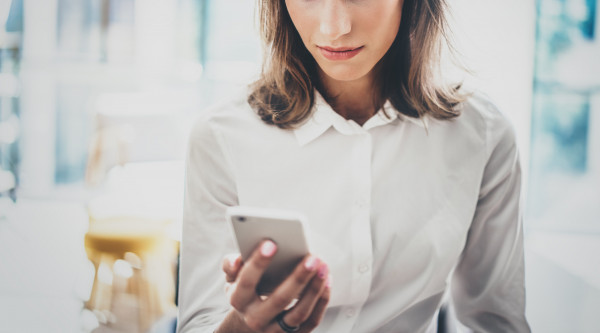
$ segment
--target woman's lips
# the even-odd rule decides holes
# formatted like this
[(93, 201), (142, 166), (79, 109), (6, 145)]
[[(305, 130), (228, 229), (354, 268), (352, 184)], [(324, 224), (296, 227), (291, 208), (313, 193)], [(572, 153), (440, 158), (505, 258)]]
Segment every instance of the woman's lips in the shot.
[(345, 47), (335, 48), (323, 46), (318, 46), (319, 49), (323, 56), (328, 59), (333, 61), (346, 60), (350, 59), (357, 55), (357, 54), (361, 52), (364, 46), (356, 47)]

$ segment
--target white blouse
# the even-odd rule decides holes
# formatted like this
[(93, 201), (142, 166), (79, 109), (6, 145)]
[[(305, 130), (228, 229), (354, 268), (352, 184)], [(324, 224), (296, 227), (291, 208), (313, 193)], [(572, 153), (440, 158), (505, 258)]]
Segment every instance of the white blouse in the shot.
[(435, 332), (437, 311), (446, 293), (461, 324), (477, 332), (530, 332), (525, 316), (524, 268), (520, 194), (521, 174), (514, 132), (506, 118), (484, 97), (476, 93), (461, 105), (462, 116), (448, 122), (429, 118), (415, 119), (398, 114), (389, 103), (362, 126), (339, 115), (317, 93), (314, 111), (310, 119), (295, 130), (285, 130), (263, 123), (243, 97), (210, 110), (193, 128), (189, 144), (181, 255), (178, 332), (213, 332), (230, 309), (224, 290), (224, 274), (220, 267), (225, 254), (236, 252), (233, 236), (223, 214), (227, 206), (240, 205), (297, 210), (307, 216), (310, 227), (309, 244), (311, 251), (329, 264), (332, 280), (332, 296), (323, 321), (314, 332)]

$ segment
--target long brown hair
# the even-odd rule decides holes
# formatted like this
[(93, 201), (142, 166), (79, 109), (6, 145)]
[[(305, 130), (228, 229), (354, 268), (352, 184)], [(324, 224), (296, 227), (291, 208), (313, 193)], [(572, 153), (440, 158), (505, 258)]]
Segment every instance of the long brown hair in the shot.
[[(438, 119), (448, 119), (456, 117), (460, 114), (455, 106), (466, 98), (459, 90), (460, 87), (442, 83), (440, 79), (440, 63), (444, 42), (448, 42), (448, 28), (446, 18), (446, 0), (404, 0), (401, 22), (396, 38), (388, 51), (378, 64), (378, 90), (381, 96), (374, 96), (374, 101), (390, 101), (396, 110), (404, 115), (416, 118), (428, 114)], [(265, 55), (260, 79), (253, 84), (248, 102), (265, 122), (283, 128), (292, 128), (309, 117), (314, 103), (314, 88), (321, 90), (316, 62), (304, 45), (288, 13), (284, 0), (258, 0), (257, 7), (261, 35), (265, 46)]]

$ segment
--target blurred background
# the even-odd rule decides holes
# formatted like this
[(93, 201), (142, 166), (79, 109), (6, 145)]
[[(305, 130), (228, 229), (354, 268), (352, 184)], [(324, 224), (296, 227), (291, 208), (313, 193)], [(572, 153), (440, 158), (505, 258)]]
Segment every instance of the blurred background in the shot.
[[(217, 103), (252, 81), (260, 70), (261, 51), (254, 20), (254, 0), (0, 0), (0, 332), (171, 332), (176, 309), (177, 251), (180, 231), (186, 140), (191, 124), (207, 106)], [(452, 24), (457, 51), (474, 74), (462, 77), (467, 85), (486, 92), (509, 117), (516, 128), (524, 171), (527, 313), (535, 332), (597, 332), (597, 311), (600, 307), (600, 171), (600, 9), (596, 0), (479, 0), (451, 0)]]

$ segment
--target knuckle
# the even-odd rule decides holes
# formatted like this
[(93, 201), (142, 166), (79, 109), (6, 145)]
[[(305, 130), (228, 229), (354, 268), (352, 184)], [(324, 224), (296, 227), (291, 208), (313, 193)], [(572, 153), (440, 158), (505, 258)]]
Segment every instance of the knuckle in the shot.
[(295, 309), (296, 311), (289, 312), (286, 316), (286, 322), (294, 326), (298, 325), (305, 322), (308, 318), (310, 314), (306, 309)]
[(245, 316), (244, 319), (245, 322), (248, 327), (249, 328), (254, 331), (258, 331), (262, 330), (263, 326), (263, 324), (258, 320), (254, 317), (250, 316)]
[(309, 311), (305, 311), (302, 313), (302, 317), (300, 319), (299, 323), (303, 323), (307, 322), (310, 318), (311, 316), (311, 312)]
[(285, 297), (280, 294), (273, 293), (269, 299), (272, 303), (275, 308), (280, 308), (282, 309), (286, 307), (290, 302), (290, 300), (286, 297)]
[(299, 285), (305, 285), (309, 276), (309, 273), (305, 271), (301, 271), (294, 274), (292, 276), (294, 280), (294, 284), (295, 283)]
[(321, 321), (321, 317), (319, 316), (310, 316), (304, 323), (304, 325), (309, 327), (312, 328), (316, 327), (319, 325)]
[(236, 289), (249, 290), (247, 289), (252, 289), (254, 286), (254, 282), (246, 278), (240, 278), (238, 282), (237, 281), (238, 288)]
[(235, 280), (235, 276), (227, 272), (225, 272), (225, 281), (228, 283), (233, 283)]
[(309, 287), (310, 292), (314, 294), (318, 295), (321, 291), (323, 284), (322, 280), (320, 281), (314, 281)]
[(284, 331), (280, 329), (280, 328), (274, 325), (272, 326), (267, 327), (267, 329), (263, 332), (268, 333), (279, 333)]
[(266, 269), (270, 262), (271, 261), (267, 258), (264, 258), (260, 256), (259, 256), (252, 261), (252, 264), (256, 269), (261, 270), (261, 271)]
[(243, 305), (241, 301), (238, 297), (235, 297), (235, 292), (230, 299), (230, 303), (232, 307), (239, 311), (242, 311), (244, 306)]

